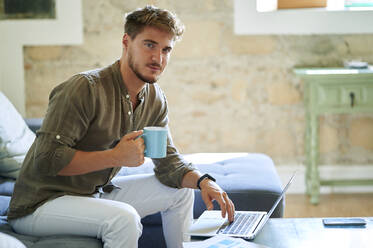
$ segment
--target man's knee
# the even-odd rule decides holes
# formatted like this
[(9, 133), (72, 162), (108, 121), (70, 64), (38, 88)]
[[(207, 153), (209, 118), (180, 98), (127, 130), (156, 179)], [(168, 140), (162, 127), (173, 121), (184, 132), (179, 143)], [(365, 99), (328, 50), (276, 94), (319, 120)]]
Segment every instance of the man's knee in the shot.
[(126, 223), (126, 224), (130, 229), (135, 230), (139, 233), (139, 237), (141, 235), (142, 229), (141, 218), (136, 210), (131, 206), (127, 204), (124, 205), (126, 205), (118, 215), (119, 221), (121, 224)]
[(115, 230), (115, 232), (123, 232), (127, 234), (135, 235), (139, 237), (141, 236), (142, 230), (141, 218), (135, 209), (131, 206), (127, 204), (123, 203), (117, 202), (115, 207), (113, 209), (109, 209), (108, 211), (112, 210), (111, 211), (111, 214), (107, 221), (107, 223), (111, 228)]
[(142, 228), (141, 219), (139, 215), (135, 209), (131, 206), (127, 204), (120, 202), (116, 202), (112, 201), (112, 206), (107, 209), (108, 215), (104, 222), (101, 226), (101, 231), (99, 236), (103, 241), (107, 247), (137, 247), (138, 240), (142, 233)]

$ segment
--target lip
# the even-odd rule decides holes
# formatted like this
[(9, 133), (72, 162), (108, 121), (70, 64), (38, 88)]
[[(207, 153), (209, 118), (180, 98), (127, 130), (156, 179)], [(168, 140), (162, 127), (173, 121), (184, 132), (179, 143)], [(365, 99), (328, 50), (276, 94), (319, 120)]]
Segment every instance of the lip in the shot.
[(156, 66), (148, 65), (148, 68), (152, 70), (153, 71), (160, 71), (160, 67)]

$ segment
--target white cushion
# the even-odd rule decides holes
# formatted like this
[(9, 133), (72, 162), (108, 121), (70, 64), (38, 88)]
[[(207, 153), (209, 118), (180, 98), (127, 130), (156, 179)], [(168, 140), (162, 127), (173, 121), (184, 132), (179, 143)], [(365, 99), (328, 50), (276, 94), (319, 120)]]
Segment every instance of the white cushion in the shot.
[(14, 237), (4, 233), (0, 233), (0, 247), (15, 248), (26, 248), (26, 246), (20, 241)]
[(24, 120), (12, 104), (2, 92), (0, 92), (0, 111), (1, 115), (0, 122), (0, 176), (15, 178), (17, 178), (24, 159), (27, 152), (31, 146), (35, 138), (35, 134), (29, 129)]

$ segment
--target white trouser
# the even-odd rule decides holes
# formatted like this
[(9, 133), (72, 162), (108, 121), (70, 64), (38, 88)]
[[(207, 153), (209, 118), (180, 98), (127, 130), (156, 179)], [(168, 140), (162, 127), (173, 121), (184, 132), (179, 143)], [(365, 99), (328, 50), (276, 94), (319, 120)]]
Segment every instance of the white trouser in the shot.
[(38, 236), (69, 234), (96, 237), (103, 240), (104, 248), (112, 248), (137, 247), (138, 240), (142, 232), (141, 218), (161, 211), (163, 226), (163, 231), (168, 248), (182, 248), (182, 242), (190, 238), (185, 233), (188, 229), (192, 219), (192, 210), (194, 194), (192, 189), (175, 189), (161, 184), (155, 176), (151, 174), (136, 175), (113, 178), (113, 183), (122, 189), (115, 189), (110, 193), (102, 193), (99, 198), (72, 196), (63, 196), (47, 202), (41, 206), (32, 214), (10, 221), (10, 223), (17, 233)]

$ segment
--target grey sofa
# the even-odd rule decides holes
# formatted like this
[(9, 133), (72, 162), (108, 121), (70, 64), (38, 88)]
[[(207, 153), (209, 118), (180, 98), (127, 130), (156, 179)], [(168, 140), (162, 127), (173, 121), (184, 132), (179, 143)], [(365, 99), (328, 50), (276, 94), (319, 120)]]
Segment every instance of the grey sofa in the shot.
[[(271, 159), (267, 156), (263, 154), (243, 153), (232, 154), (232, 153), (202, 153), (185, 155), (185, 159), (191, 161), (199, 168), (202, 173), (208, 173), (215, 177), (220, 186), (226, 191), (235, 204), (237, 210), (269, 210), (272, 205), (281, 192), (281, 184), (274, 165)], [(17, 238), (29, 248), (42, 248), (47, 247), (60, 248), (65, 247), (71, 248), (102, 247), (102, 243), (99, 239), (77, 236), (66, 236), (66, 235), (42, 237), (35, 237), (17, 234), (11, 228), (6, 219), (6, 213), (12, 193), (14, 184), (14, 180), (0, 176), (0, 232), (8, 234)], [(160, 213), (142, 218), (143, 228), (143, 234), (139, 241), (139, 247), (166, 247), (163, 236)], [(134, 168), (123, 168), (118, 175), (128, 175), (142, 173), (153, 173), (153, 164), (149, 159), (144, 165)], [(197, 218), (205, 209), (199, 190), (195, 190), (194, 218)], [(26, 121), (30, 128), (34, 131), (40, 127), (41, 119), (30, 119)], [(284, 210), (284, 202), (281, 202), (271, 217), (282, 217)], [(214, 208), (218, 209), (217, 204)]]

